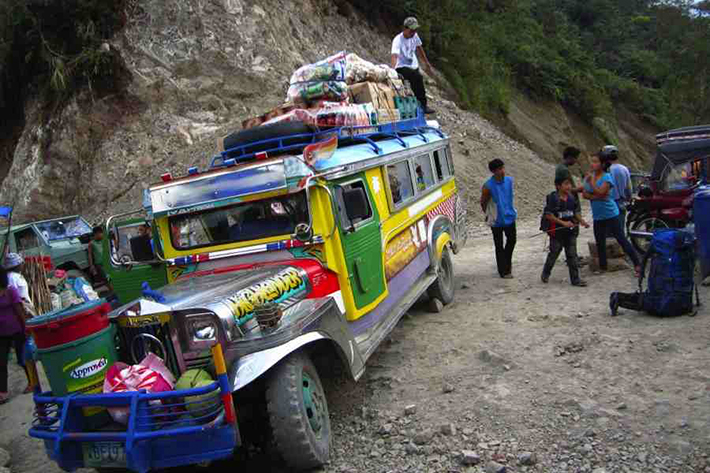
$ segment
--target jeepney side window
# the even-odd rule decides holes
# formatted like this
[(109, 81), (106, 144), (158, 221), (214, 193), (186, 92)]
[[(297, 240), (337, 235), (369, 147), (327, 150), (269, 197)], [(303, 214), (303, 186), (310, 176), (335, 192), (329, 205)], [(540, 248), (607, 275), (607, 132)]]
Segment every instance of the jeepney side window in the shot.
[(39, 239), (33, 228), (29, 226), (29, 228), (23, 230), (16, 233), (15, 236), (16, 244), (18, 251), (22, 251), (34, 249), (38, 248), (40, 245)]
[(434, 175), (432, 167), (430, 155), (429, 154), (425, 154), (416, 157), (414, 160), (415, 172), (417, 187), (417, 191), (420, 193), (425, 191), (430, 188), (435, 184)]
[(336, 200), (342, 230), (345, 230), (358, 225), (369, 220), (373, 217), (372, 207), (368, 197), (367, 201), (367, 216), (363, 218), (352, 219), (350, 215), (348, 215), (343, 195), (345, 192), (356, 189), (361, 189), (367, 195), (365, 184), (361, 179), (357, 181), (340, 185), (336, 187)]
[(455, 167), (454, 167), (452, 151), (450, 146), (447, 146), (444, 151), (444, 152), (449, 170), (451, 176), (455, 174)]
[(111, 250), (115, 259), (122, 261), (133, 261), (135, 262), (148, 261), (155, 259), (153, 246), (151, 237), (146, 232), (147, 224), (131, 224), (116, 228), (116, 234), (113, 229), (109, 234)]
[(437, 175), (439, 182), (446, 180), (451, 175), (451, 171), (449, 165), (445, 149), (440, 149), (433, 152), (434, 161)]
[(396, 207), (414, 197), (414, 188), (412, 183), (412, 179), (408, 161), (405, 160), (391, 165), (387, 165), (386, 169), (388, 186), (392, 204)]

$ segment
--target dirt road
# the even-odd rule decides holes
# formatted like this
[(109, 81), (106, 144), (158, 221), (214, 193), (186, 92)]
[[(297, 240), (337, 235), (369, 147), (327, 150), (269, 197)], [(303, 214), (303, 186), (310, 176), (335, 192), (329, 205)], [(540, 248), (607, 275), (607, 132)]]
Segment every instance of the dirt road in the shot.
[[(542, 238), (529, 239), (537, 227), (533, 221), (521, 226), (514, 264), (515, 280), (502, 280), (495, 275), (491, 238), (484, 229), (470, 238), (467, 248), (455, 258), (458, 284), (455, 302), (439, 314), (428, 313), (423, 302), (415, 307), (368, 363), (368, 370), (359, 383), (338, 379), (326, 381), (335, 437), (329, 472), (458, 472), (503, 471), (499, 465), (507, 465), (507, 472), (710, 472), (710, 310), (705, 305), (696, 317), (661, 319), (626, 311), (616, 318), (609, 317), (607, 302), (611, 290), (634, 290), (634, 280), (630, 271), (598, 276), (586, 274), (589, 288), (571, 288), (563, 258), (559, 261), (547, 286), (539, 278), (544, 255)], [(48, 461), (39, 444), (25, 435), (31, 412), (31, 398), (25, 394), (0, 407), (0, 445), (12, 453), (12, 473), (57, 472), (56, 466)], [(243, 466), (242, 471), (284, 471), (264, 453)], [(586, 240), (592, 232), (584, 231), (580, 243), (580, 253), (586, 255)], [(703, 286), (700, 296), (710, 305), (710, 291)], [(20, 372), (12, 373), (12, 384), (20, 388)], [(413, 405), (416, 412), (405, 416), (405, 407)], [(471, 466), (462, 465), (462, 451), (467, 450), (466, 460)]]

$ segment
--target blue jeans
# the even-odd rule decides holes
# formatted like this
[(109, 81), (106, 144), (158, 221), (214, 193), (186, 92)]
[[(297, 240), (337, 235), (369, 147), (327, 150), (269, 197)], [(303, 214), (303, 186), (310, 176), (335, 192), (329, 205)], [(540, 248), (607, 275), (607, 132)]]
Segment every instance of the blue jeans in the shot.
[(624, 201), (616, 201), (617, 205), (619, 209), (619, 217), (621, 225), (622, 230), (625, 234), (626, 232), (626, 225), (627, 209), (626, 202)]
[(613, 218), (604, 220), (595, 220), (593, 226), (595, 239), (598, 253), (600, 270), (607, 270), (606, 238), (609, 236), (614, 237), (627, 255), (633, 262), (634, 266), (640, 266), (641, 262), (637, 253), (627, 238), (624, 230), (621, 225), (621, 220), (619, 216)]

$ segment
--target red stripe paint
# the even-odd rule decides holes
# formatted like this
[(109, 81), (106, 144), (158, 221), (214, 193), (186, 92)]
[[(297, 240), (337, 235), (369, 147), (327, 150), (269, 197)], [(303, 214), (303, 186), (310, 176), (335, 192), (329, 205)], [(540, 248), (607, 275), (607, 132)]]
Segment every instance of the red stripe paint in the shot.
[(288, 265), (298, 267), (306, 271), (309, 280), (312, 286), (312, 289), (307, 298), (322, 298), (340, 290), (340, 288), (337, 276), (333, 271), (325, 269), (319, 262), (313, 259), (294, 259), (274, 262), (262, 262), (236, 265), (195, 272), (178, 279), (179, 280), (197, 277), (229, 273), (237, 271), (257, 269), (263, 267), (267, 267)]
[(226, 393), (221, 396), (225, 411), (225, 421), (230, 424), (236, 424), (236, 414), (232, 397), (231, 393)]

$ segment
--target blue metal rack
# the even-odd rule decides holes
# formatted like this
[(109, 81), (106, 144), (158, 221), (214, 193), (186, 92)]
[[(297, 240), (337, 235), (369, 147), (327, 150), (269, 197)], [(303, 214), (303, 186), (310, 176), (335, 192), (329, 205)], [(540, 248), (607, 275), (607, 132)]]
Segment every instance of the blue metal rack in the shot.
[[(35, 417), (29, 435), (44, 440), (48, 456), (67, 472), (86, 467), (124, 467), (139, 473), (145, 473), (150, 470), (180, 466), (227, 458), (231, 456), (239, 441), (237, 425), (226, 421), (223, 399), (224, 393), (230, 393), (226, 375), (220, 375), (217, 382), (201, 388), (152, 394), (141, 392), (89, 395), (52, 396), (51, 392), (34, 395)], [(86, 427), (83, 411), (87, 407), (114, 408), (129, 408), (129, 419), (127, 427), (114, 424), (99, 430), (91, 430)], [(198, 400), (185, 401), (195, 396), (199, 396)], [(99, 456), (99, 462), (91, 460)]]
[[(364, 142), (369, 144), (377, 154), (381, 154), (381, 149), (373, 138), (380, 137), (386, 137), (398, 140), (405, 148), (407, 146), (399, 135), (412, 134), (421, 134), (422, 130), (434, 131), (444, 137), (438, 129), (428, 127), (425, 117), (421, 109), (419, 109), (416, 118), (379, 125), (336, 127), (315, 131), (313, 133), (282, 136), (245, 144), (225, 150), (213, 158), (209, 169), (225, 167), (254, 160), (257, 154), (263, 153), (272, 154), (280, 154), (302, 149), (310, 144), (316, 143), (333, 134), (337, 134), (340, 141)], [(426, 137), (422, 136), (426, 143)]]

